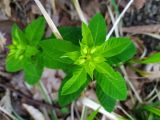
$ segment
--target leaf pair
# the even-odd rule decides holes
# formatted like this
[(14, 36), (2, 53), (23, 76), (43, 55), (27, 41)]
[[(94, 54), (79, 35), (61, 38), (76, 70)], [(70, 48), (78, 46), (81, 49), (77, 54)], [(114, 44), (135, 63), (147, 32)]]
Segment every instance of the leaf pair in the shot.
[(40, 52), (40, 48), (39, 43), (42, 38), (44, 34), (45, 26), (45, 21), (43, 17), (40, 17), (36, 20), (35, 20), (30, 24), (22, 31), (17, 25), (14, 25), (12, 28), (12, 43), (9, 47), (9, 52), (6, 61), (6, 70), (10, 72), (16, 72), (22, 70), (24, 70), (25, 76), (25, 80), (30, 84), (35, 84), (40, 79), (43, 69), (43, 59)]

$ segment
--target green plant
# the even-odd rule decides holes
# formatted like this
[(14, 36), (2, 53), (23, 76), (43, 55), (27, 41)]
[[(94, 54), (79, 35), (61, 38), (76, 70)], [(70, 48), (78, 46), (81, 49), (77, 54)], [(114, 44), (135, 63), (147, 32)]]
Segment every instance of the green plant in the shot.
[(37, 83), (40, 78), (43, 71), (43, 57), (41, 53), (41, 49), (39, 45), (39, 43), (42, 38), (44, 34), (45, 26), (45, 21), (43, 17), (41, 17), (36, 20), (35, 20), (30, 24), (22, 31), (16, 24), (13, 25), (12, 30), (12, 44), (8, 47), (9, 49), (9, 53), (6, 60), (6, 70), (10, 72), (16, 72), (22, 70), (23, 70), (25, 75), (25, 79), (28, 83), (33, 84)]
[(26, 81), (31, 84), (37, 83), (42, 73), (44, 66), (49, 68), (56, 69), (63, 69), (67, 74), (63, 81), (59, 90), (59, 102), (62, 107), (68, 104), (78, 97), (91, 80), (96, 79), (96, 93), (99, 101), (104, 108), (109, 111), (113, 110), (117, 100), (125, 100), (127, 96), (127, 91), (126, 84), (124, 79), (118, 71), (114, 70), (113, 66), (116, 66), (127, 61), (133, 57), (136, 51), (135, 46), (129, 38), (121, 37), (123, 38), (110, 38), (109, 40), (105, 41), (107, 30), (106, 24), (104, 18), (99, 14), (97, 14), (90, 20), (89, 25), (82, 23), (82, 29), (78, 27), (64, 27), (58, 28), (64, 40), (60, 40), (53, 37), (47, 39), (41, 40), (44, 33), (45, 23), (43, 18), (40, 18), (34, 21), (22, 32), (15, 24), (12, 31), (13, 44), (9, 46), (10, 51), (9, 52), (6, 63), (6, 69), (11, 72), (15, 72), (20, 70), (24, 70)]
[(79, 28), (64, 27), (60, 28), (60, 31), (64, 39), (65, 40), (49, 39), (51, 40), (42, 41), (41, 45), (43, 49), (44, 63), (46, 67), (53, 68), (63, 68), (68, 74), (63, 81), (59, 91), (59, 103), (63, 106), (69, 104), (73, 100), (77, 98), (87, 85), (90, 80), (96, 79), (96, 90), (97, 96), (100, 102), (105, 109), (109, 111), (113, 110), (117, 100), (125, 100), (127, 96), (127, 91), (125, 81), (121, 75), (121, 74), (114, 70), (112, 66), (117, 65), (128, 60), (133, 57), (136, 51), (133, 42), (128, 38), (111, 38), (107, 41), (105, 41), (106, 33), (107, 33), (105, 21), (101, 15), (97, 13), (90, 21), (88, 26), (84, 23), (82, 23), (82, 30)]

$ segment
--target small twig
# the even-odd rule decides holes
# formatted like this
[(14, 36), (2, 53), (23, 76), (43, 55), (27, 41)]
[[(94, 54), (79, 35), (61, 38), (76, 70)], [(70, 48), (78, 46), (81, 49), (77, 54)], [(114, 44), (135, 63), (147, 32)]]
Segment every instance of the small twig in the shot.
[(34, 0), (37, 5), (45, 18), (47, 22), (53, 33), (56, 37), (56, 38), (61, 39), (63, 39), (57, 28), (52, 20), (48, 14), (43, 6), (39, 0)]
[(78, 0), (72, 0), (73, 3), (75, 7), (80, 18), (82, 22), (86, 23), (87, 25), (87, 21), (83, 13), (79, 4)]
[(135, 0), (130, 0), (130, 1), (126, 6), (124, 9), (115, 22), (112, 28), (109, 32), (107, 36), (106, 35), (106, 40), (108, 40), (117, 26), (123, 16), (127, 10), (131, 5), (134, 1)]
[(133, 85), (130, 81), (128, 77), (127, 73), (124, 67), (124, 65), (123, 65), (120, 67), (122, 72), (123, 72), (125, 79), (129, 85), (131, 89), (132, 89), (135, 94), (136, 97), (139, 102), (139, 103), (143, 103), (142, 99), (141, 98)]
[(123, 111), (124, 114), (130, 118), (130, 120), (134, 120), (134, 118), (124, 109), (120, 106), (118, 106), (116, 107)]
[(58, 108), (58, 106), (54, 105), (54, 106), (51, 104), (50, 104), (36, 100), (34, 100), (29, 96), (25, 94), (20, 91), (13, 88), (12, 86), (0, 83), (0, 87), (5, 89), (9, 89), (11, 91), (16, 93), (20, 96), (22, 97), (23, 101), (27, 103), (28, 104), (33, 104), (33, 105), (46, 107), (48, 109), (55, 109), (55, 107)]
[(11, 114), (3, 108), (0, 106), (0, 111), (1, 111), (7, 115), (14, 120), (16, 120), (16, 118)]

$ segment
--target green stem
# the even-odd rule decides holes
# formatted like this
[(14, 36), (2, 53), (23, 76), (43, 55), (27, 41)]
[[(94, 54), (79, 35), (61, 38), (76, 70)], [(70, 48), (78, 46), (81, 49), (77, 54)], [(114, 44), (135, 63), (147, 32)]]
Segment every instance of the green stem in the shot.
[[(41, 93), (41, 94), (46, 102), (50, 104), (52, 104), (52, 101), (43, 83), (42, 82), (41, 80), (38, 84), (38, 87)], [(52, 120), (57, 120), (57, 118), (56, 114), (54, 110), (51, 110), (50, 113)]]

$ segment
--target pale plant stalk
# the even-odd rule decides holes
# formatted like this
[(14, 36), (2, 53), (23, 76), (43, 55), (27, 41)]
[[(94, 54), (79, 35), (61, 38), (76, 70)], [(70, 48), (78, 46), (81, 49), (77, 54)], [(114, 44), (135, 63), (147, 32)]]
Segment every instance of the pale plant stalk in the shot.
[(53, 33), (56, 37), (56, 38), (61, 39), (63, 39), (61, 35), (53, 21), (49, 15), (46, 11), (42, 4), (39, 0), (34, 0), (37, 5), (45, 18), (49, 26)]
[(81, 119), (79, 120), (86, 120), (87, 116), (87, 114), (88, 108), (85, 106), (83, 106), (81, 117)]
[(113, 26), (109, 32), (106, 37), (106, 40), (108, 40), (117, 26), (120, 21), (128, 9), (134, 1), (135, 0), (130, 0), (130, 1), (126, 6), (119, 16), (115, 22)]
[(79, 3), (78, 0), (72, 0), (73, 3), (78, 14), (82, 22), (86, 23), (87, 25), (88, 23), (82, 11)]
[(56, 15), (57, 13), (55, 1), (57, 0), (50, 0), (51, 6), (52, 4), (53, 14)]
[(113, 112), (111, 113), (107, 112), (103, 107), (90, 99), (89, 99), (85, 97), (84, 97), (80, 99), (82, 100), (81, 101), (83, 105), (92, 109), (95, 110), (99, 109), (99, 113), (100, 113), (106, 116), (106, 118), (113, 120), (119, 120), (119, 118), (123, 118), (123, 117)]
[[(52, 101), (48, 93), (48, 92), (45, 87), (43, 83), (41, 82), (43, 81), (39, 81), (38, 86), (39, 89), (41, 93), (41, 95), (44, 95), (42, 96), (46, 102), (52, 104)], [(51, 110), (51, 114), (50, 112), (52, 120), (57, 120), (57, 118), (56, 114), (54, 110)]]

